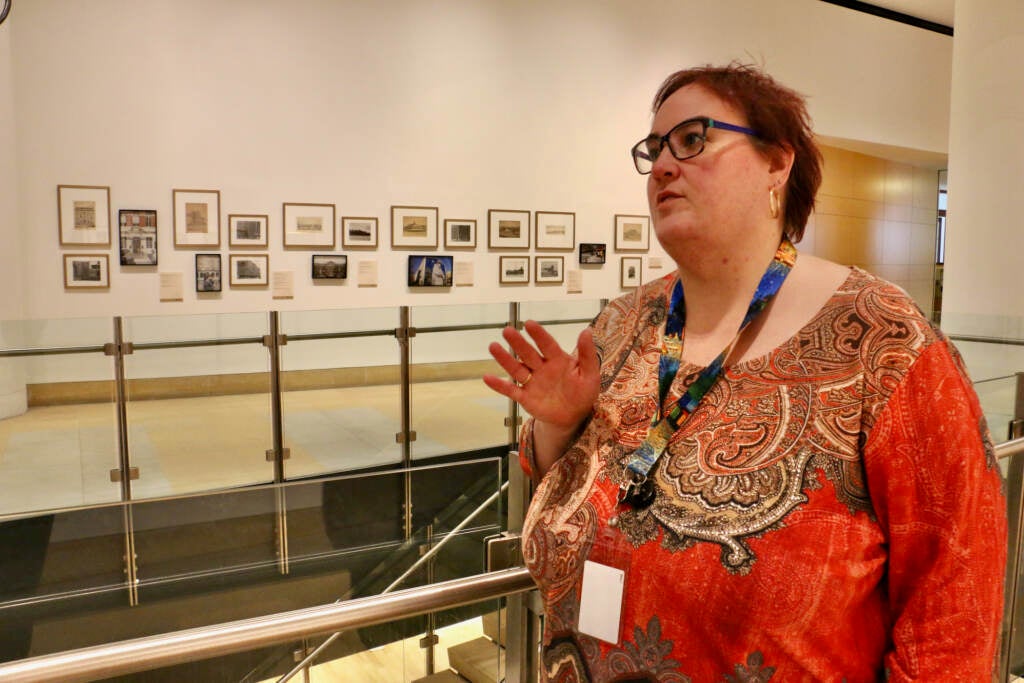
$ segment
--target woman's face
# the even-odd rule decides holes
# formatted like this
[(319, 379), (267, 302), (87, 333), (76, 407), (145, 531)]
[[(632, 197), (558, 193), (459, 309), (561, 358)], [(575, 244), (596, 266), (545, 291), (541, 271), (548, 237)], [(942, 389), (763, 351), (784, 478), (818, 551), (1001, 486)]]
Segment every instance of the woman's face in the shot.
[[(707, 254), (711, 251), (742, 249), (751, 239), (767, 239), (779, 226), (769, 220), (768, 192), (777, 179), (772, 174), (769, 162), (755, 147), (749, 135), (709, 127), (703, 152), (681, 162), (666, 148), (662, 149), (648, 178), (647, 193), (656, 235), (666, 250), (678, 262), (688, 254)], [(749, 128), (747, 120), (739, 111), (701, 86), (689, 84), (668, 97), (654, 116), (651, 133), (662, 136), (682, 121), (695, 117), (706, 117)]]

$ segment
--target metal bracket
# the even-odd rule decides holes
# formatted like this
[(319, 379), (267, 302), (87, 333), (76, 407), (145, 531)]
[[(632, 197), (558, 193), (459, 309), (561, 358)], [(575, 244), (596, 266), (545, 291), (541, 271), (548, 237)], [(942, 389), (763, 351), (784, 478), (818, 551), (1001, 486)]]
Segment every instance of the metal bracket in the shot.
[(1024, 436), (1024, 419), (1017, 418), (1010, 421), (1008, 425), (1008, 439), (1011, 440)]
[(521, 539), (520, 535), (506, 532), (485, 539), (486, 557), (486, 563), (487, 571), (492, 572), (522, 566), (523, 562)]
[[(111, 483), (117, 483), (122, 481), (121, 469), (116, 468), (110, 470), (109, 474)], [(129, 480), (135, 480), (139, 479), (140, 473), (138, 467), (129, 467)]]
[[(111, 342), (103, 344), (103, 353), (107, 356), (114, 356), (118, 355), (118, 344)], [(134, 351), (134, 345), (130, 342), (122, 342), (121, 347), (121, 355), (131, 355)]]
[[(275, 460), (276, 453), (274, 449), (269, 449), (265, 451), (266, 462), (274, 462)], [(283, 448), (281, 451), (281, 456), (282, 460), (290, 459), (290, 448)]]
[[(264, 347), (269, 348), (273, 345), (273, 339), (272, 335), (263, 335), (261, 342)], [(283, 346), (287, 345), (287, 334), (279, 334), (277, 340), (277, 346)]]
[[(504, 427), (512, 427), (512, 417), (504, 417)], [(515, 422), (515, 426), (518, 427), (522, 425), (523, 421), (522, 416), (517, 416)]]
[(395, 337), (399, 340), (405, 340), (410, 339), (416, 336), (417, 332), (415, 327), (410, 327), (406, 328), (395, 328), (394, 333)]
[(433, 645), (437, 645), (439, 641), (439, 637), (435, 634), (432, 634), (425, 636), (418, 641), (421, 649), (425, 649)]
[[(409, 434), (409, 442), (411, 443), (417, 441), (417, 433), (415, 430), (411, 430)], [(405, 443), (402, 432), (399, 432), (395, 434), (396, 443)]]

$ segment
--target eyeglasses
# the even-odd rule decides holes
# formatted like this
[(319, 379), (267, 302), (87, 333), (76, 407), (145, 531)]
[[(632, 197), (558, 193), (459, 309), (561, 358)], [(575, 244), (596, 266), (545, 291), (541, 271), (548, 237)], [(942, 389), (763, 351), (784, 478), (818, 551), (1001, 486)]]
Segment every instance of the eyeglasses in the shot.
[(676, 159), (682, 161), (699, 155), (704, 149), (708, 128), (715, 128), (738, 132), (758, 138), (758, 133), (752, 129), (718, 121), (708, 117), (694, 117), (678, 124), (662, 137), (652, 134), (639, 142), (630, 151), (637, 170), (640, 174), (650, 174), (654, 163), (666, 145)]

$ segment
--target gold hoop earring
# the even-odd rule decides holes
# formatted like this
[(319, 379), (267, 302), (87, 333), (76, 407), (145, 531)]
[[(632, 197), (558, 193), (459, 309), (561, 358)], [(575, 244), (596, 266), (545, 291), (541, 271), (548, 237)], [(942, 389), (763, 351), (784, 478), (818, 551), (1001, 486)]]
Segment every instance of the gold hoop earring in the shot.
[(778, 218), (780, 214), (780, 205), (778, 196), (774, 187), (769, 189), (769, 203), (770, 217), (774, 219)]

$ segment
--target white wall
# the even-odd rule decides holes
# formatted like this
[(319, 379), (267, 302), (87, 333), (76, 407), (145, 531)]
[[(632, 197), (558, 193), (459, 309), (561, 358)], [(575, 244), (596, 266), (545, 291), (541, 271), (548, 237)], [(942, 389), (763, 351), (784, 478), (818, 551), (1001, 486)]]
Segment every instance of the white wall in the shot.
[(1021, 216), (1021, 198), (1024, 194), (1024, 73), (1017, 67), (1024, 47), (1024, 5), (1018, 0), (973, 0), (957, 2), (950, 133), (949, 195), (943, 305), (943, 327), (952, 332), (1024, 339), (1024, 300), (1020, 284), (1021, 261), (1024, 250), (1024, 231)]
[[(8, 244), (24, 239), (25, 270), (11, 279), (24, 290), (24, 316), (39, 318), (495, 302), (570, 297), (593, 299), (618, 295), (618, 255), (611, 251), (605, 268), (584, 271), (584, 293), (567, 296), (563, 287), (498, 287), (496, 254), (486, 248), (485, 222), (488, 208), (576, 211), (578, 241), (611, 242), (614, 213), (646, 213), (642, 179), (633, 171), (625, 150), (648, 130), (650, 97), (663, 76), (684, 65), (740, 59), (761, 61), (784, 82), (807, 94), (819, 133), (940, 152), (945, 150), (951, 39), (812, 0), (721, 0), (713, 4), (686, 0), (438, 1), (403, 0), (375, 3), (335, 0), (187, 0), (171, 3), (142, 0), (35, 0), (18, 4), (10, 19), (11, 55), (0, 50), (0, 88), (5, 69), (14, 75), (1, 100), (15, 103), (16, 151), (0, 149), (1, 163), (16, 159), (21, 221), (4, 220), (0, 236)], [(185, 273), (185, 302), (159, 303), (157, 272), (119, 267), (113, 246), (110, 292), (70, 292), (63, 289), (55, 194), (57, 184), (110, 185), (114, 216), (119, 208), (154, 208), (159, 212), (160, 270)], [(270, 269), (295, 271), (295, 300), (273, 301), (269, 290), (230, 290), (200, 301), (191, 290), (194, 251), (172, 248), (171, 199), (173, 187), (220, 189), (222, 214), (246, 212), (270, 214)], [(350, 253), (350, 273), (366, 257), (379, 261), (381, 285), (375, 288), (315, 286), (309, 278), (309, 252), (281, 248), (281, 203), (335, 202), (338, 215), (379, 215), (382, 247), (374, 252)], [(440, 216), (478, 219), (478, 248), (455, 256), (475, 262), (476, 285), (438, 293), (410, 292), (403, 283), (406, 255), (388, 249), (390, 204), (438, 205)]]

